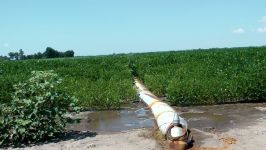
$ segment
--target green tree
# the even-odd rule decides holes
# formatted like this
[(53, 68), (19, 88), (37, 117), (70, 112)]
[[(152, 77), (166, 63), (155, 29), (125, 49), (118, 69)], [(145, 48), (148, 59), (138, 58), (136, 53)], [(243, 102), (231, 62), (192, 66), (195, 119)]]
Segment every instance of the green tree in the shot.
[(41, 52), (37, 52), (39, 53), (34, 54), (34, 58), (36, 59), (40, 59), (43, 58), (43, 54)]
[(19, 60), (19, 53), (18, 52), (14, 52), (15, 57), (14, 55), (15, 59), (15, 60)]
[(14, 52), (10, 52), (8, 53), (10, 60), (13, 60), (15, 57), (15, 53)]
[(69, 50), (64, 53), (64, 57), (74, 57), (74, 51), (73, 50)]
[(44, 57), (47, 58), (58, 58), (60, 55), (60, 53), (56, 50), (50, 47), (47, 47), (45, 52), (43, 54)]
[(21, 48), (18, 53), (18, 56), (20, 60), (26, 59), (25, 58), (24, 52)]
[(0, 60), (8, 60), (10, 59), (6, 56), (0, 56)]

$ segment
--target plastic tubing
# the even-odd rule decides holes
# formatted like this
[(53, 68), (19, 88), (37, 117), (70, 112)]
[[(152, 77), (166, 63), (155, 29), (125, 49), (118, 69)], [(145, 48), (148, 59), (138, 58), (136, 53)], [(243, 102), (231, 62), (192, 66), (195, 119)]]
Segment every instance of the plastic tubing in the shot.
[(186, 137), (188, 126), (186, 120), (181, 117), (178, 114), (174, 109), (164, 102), (163, 102), (157, 97), (147, 90), (145, 86), (140, 83), (139, 80), (135, 79), (135, 85), (137, 89), (140, 98), (151, 110), (154, 116), (157, 123), (158, 127), (162, 133), (163, 134), (168, 138), (166, 139), (175, 140), (182, 140), (186, 141), (184, 137)]

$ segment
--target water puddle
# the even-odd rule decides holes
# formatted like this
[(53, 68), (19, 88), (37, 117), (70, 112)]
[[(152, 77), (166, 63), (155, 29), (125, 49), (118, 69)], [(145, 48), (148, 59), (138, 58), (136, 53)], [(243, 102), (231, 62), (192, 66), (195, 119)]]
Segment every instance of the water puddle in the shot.
[(232, 128), (242, 127), (246, 126), (251, 125), (259, 119), (265, 117), (266, 113), (265, 108), (266, 110), (266, 103), (259, 103), (251, 104), (253, 103), (248, 103), (246, 104), (228, 104), (224, 105), (204, 106), (196, 106), (188, 107), (176, 108), (177, 110), (181, 110), (181, 116), (185, 118), (188, 122), (188, 124), (190, 128), (195, 128), (204, 131), (209, 131), (213, 130), (223, 132), (228, 130)]
[(266, 103), (259, 103), (253, 104), (249, 103), (247, 104), (231, 104), (221, 105), (207, 106), (203, 106), (181, 107), (183, 108), (177, 107), (176, 109), (181, 112), (181, 116), (185, 118), (188, 122), (189, 127), (192, 131), (192, 134), (195, 140), (193, 150), (228, 150), (229, 145), (236, 143), (235, 139), (228, 137), (222, 140), (217, 137), (217, 133), (225, 132), (231, 129), (246, 127), (254, 124), (261, 119), (265, 119), (266, 113), (265, 108), (266, 110)]
[(82, 113), (78, 116), (77, 117), (81, 118), (81, 122), (78, 124), (74, 124), (70, 126), (66, 127), (70, 130), (74, 130), (83, 131), (88, 130), (98, 132), (118, 132), (132, 129), (145, 128), (150, 128), (154, 125), (153, 116), (151, 113), (147, 108), (146, 110), (144, 105), (135, 106), (137, 105), (134, 106), (125, 108), (124, 108), (120, 110), (108, 111), (100, 111), (84, 112)]
[[(260, 103), (254, 104), (248, 103), (250, 104), (228, 104), (224, 105), (204, 106), (178, 107), (174, 108), (180, 113), (180, 115), (188, 121), (189, 127), (195, 140), (193, 150), (222, 150), (226, 149), (229, 145), (217, 138), (216, 133), (226, 132), (231, 129), (248, 126), (253, 124), (260, 120), (266, 118), (266, 103)], [(150, 110), (146, 109), (142, 103), (138, 103), (133, 105), (125, 107), (123, 109), (115, 111), (93, 111), (83, 112), (75, 117), (81, 118), (81, 122), (77, 124), (68, 125), (67, 128), (69, 130), (82, 131), (91, 131), (105, 133), (115, 132), (119, 132), (132, 129), (145, 128), (151, 128), (155, 125), (153, 116)], [(223, 147), (219, 148), (219, 143), (223, 143)]]
[[(233, 128), (250, 125), (255, 121), (266, 116), (266, 111), (263, 110), (266, 108), (266, 103), (259, 103), (257, 104), (229, 104), (225, 105), (203, 106), (181, 107), (176, 107), (176, 109), (188, 122), (189, 128), (194, 128), (206, 132), (219, 131), (221, 132), (226, 131), (231, 128)], [(151, 128), (154, 124), (153, 116), (149, 110), (141, 103), (136, 104), (116, 111), (98, 111), (84, 112), (78, 115), (77, 117), (81, 118), (81, 122), (79, 124), (69, 125), (67, 128), (70, 130), (86, 131), (105, 132), (118, 132), (132, 129), (143, 128)]]

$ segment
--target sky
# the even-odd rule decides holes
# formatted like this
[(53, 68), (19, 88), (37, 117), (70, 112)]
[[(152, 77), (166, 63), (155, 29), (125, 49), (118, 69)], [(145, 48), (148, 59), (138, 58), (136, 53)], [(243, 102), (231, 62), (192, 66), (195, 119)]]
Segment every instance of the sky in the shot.
[(17, 51), (22, 48), (26, 54), (31, 54), (39, 52), (44, 52), (48, 46), (60, 51), (74, 50), (76, 55), (97, 55), (119, 53), (161, 51), (191, 49), (221, 47), (230, 47), (257, 46), (266, 45), (266, 0), (0, 0), (0, 55), (6, 55), (11, 51)]

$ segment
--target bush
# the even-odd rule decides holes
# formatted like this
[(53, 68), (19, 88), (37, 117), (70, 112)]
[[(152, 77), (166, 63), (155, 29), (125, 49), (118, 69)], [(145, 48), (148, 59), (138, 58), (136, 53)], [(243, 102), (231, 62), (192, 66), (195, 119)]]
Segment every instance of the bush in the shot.
[(73, 121), (67, 115), (71, 112), (79, 112), (79, 107), (76, 107), (77, 99), (73, 98), (58, 90), (57, 86), (61, 81), (56, 74), (52, 71), (32, 71), (32, 77), (24, 83), (20, 83), (14, 86), (15, 91), (12, 95), (12, 101), (7, 105), (2, 105), (0, 117), (1, 115), (0, 121), (0, 145), (5, 146), (9, 145), (13, 145), (18, 146), (22, 144), (27, 144), (49, 139), (61, 133), (65, 130), (65, 126), (69, 121)]

